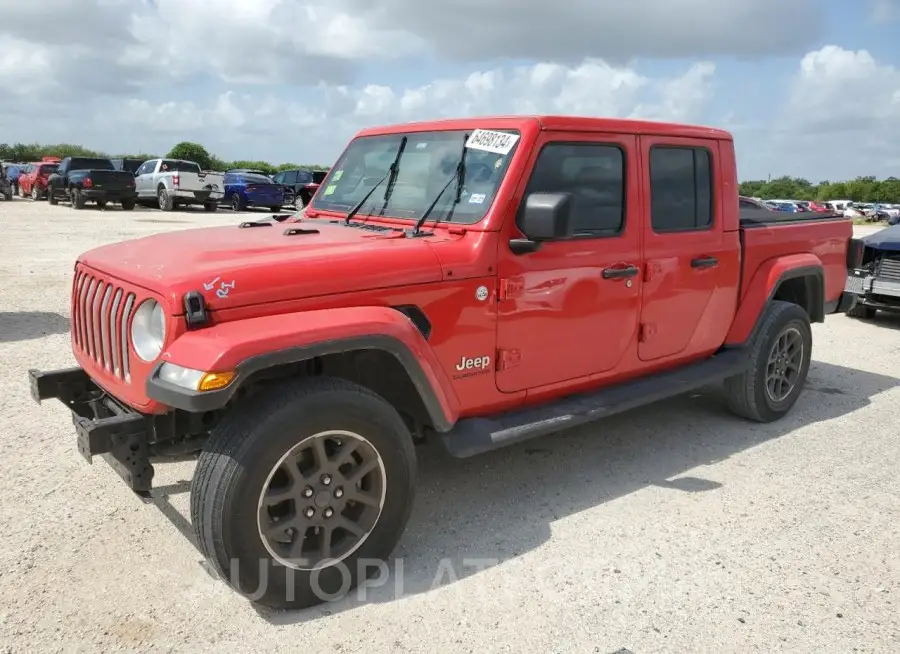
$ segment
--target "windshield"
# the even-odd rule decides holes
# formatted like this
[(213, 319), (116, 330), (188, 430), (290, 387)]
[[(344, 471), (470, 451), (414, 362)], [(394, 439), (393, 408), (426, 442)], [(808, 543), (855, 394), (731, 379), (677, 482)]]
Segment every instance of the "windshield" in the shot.
[[(415, 219), (425, 212), (439, 192), (455, 174), (466, 134), (473, 134), (474, 130), (420, 132), (407, 134), (408, 141), (399, 160), (396, 180), (384, 210), (385, 216)], [(331, 170), (310, 206), (316, 209), (346, 212), (353, 208), (387, 173), (396, 156), (403, 134), (362, 137), (353, 140)], [(516, 135), (508, 139), (508, 148), (500, 141), (483, 138), (466, 149), (464, 188), (451, 219), (455, 223), (473, 224), (483, 218), (494, 198), (518, 144), (518, 132), (504, 129), (503, 134)], [(387, 182), (382, 182), (358, 213), (360, 217), (381, 212)], [(430, 220), (444, 220), (453, 205), (456, 195), (452, 186), (443, 195), (429, 216)], [(493, 134), (482, 130), (481, 134)]]

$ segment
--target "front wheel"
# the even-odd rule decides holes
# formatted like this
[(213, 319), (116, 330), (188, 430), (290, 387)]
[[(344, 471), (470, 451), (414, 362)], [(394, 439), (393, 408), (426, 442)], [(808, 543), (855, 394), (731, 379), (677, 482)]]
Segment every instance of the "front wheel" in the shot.
[(58, 205), (58, 199), (55, 194), (55, 190), (54, 187), (48, 186), (47, 189), (47, 197), (49, 205)]
[(410, 515), (415, 487), (416, 461), (410, 434), (398, 412), (379, 396), (358, 385), (339, 379), (315, 378), (285, 385), (279, 392), (251, 397), (245, 405), (239, 405), (214, 429), (199, 458), (191, 493), (191, 518), (200, 548), (221, 578), (252, 601), (271, 608), (300, 609), (342, 596), (380, 569), (401, 536)]
[(794, 405), (802, 392), (809, 369), (812, 345), (812, 335), (809, 317), (806, 311), (796, 304), (780, 301), (772, 301), (766, 309), (761, 328), (750, 348), (748, 367), (745, 372), (725, 380), (725, 389), (730, 409), (738, 415), (759, 422), (772, 422), (784, 416)]
[(846, 312), (846, 316), (866, 320), (870, 320), (874, 318), (877, 312), (876, 308), (863, 304), (856, 296), (850, 308)]
[(31, 190), (31, 194), (30, 194), (32, 201), (37, 201), (40, 199), (40, 195), (38, 191), (37, 185), (33, 185)]
[(86, 202), (85, 198), (81, 190), (77, 188), (70, 189), (71, 204), (73, 208), (79, 210), (84, 209)]
[(234, 194), (231, 199), (231, 206), (233, 211), (237, 212), (242, 211), (246, 208), (239, 195), (238, 194)]

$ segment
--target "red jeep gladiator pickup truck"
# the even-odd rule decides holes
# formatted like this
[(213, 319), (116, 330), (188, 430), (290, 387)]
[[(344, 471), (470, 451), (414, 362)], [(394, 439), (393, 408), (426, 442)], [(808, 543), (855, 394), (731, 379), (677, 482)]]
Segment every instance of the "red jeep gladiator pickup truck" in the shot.
[(156, 235), (92, 249), (76, 261), (71, 300), (71, 340), (78, 368), (28, 373), (34, 399), (58, 398), (72, 411), (79, 451), (88, 459), (101, 454), (133, 490), (148, 498), (158, 457), (199, 453), (191, 494), (191, 519), (200, 547), (215, 570), (242, 594), (269, 607), (302, 608), (354, 587), (391, 554), (409, 518), (417, 476), (414, 443), (430, 436), (442, 439), (453, 456), (465, 457), (590, 421), (722, 380), (732, 411), (749, 420), (772, 422), (788, 412), (801, 393), (810, 363), (813, 323), (849, 306), (844, 291), (852, 226), (844, 217), (759, 211), (741, 214), (732, 136), (718, 129), (649, 122), (548, 116), (459, 119), (364, 130), (351, 141), (307, 207), (293, 216)]

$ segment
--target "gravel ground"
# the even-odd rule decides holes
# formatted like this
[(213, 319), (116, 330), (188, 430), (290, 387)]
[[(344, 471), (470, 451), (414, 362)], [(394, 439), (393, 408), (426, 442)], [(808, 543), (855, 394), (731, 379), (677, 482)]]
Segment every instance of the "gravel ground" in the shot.
[(83, 250), (108, 242), (166, 230), (237, 221), (232, 213), (83, 211), (17, 200), (0, 204), (0, 425), (0, 517), (0, 651), (215, 651), (468, 652), (476, 650), (522, 652), (729, 652), (733, 651), (900, 652), (900, 446), (897, 431), (900, 320), (881, 318), (869, 324), (838, 316), (814, 327), (816, 347), (807, 390), (790, 416), (775, 425), (747, 424), (727, 414), (715, 388), (609, 420), (602, 424), (464, 461), (452, 460), (434, 445), (421, 448), (417, 504), (387, 583), (324, 606), (296, 614), (256, 610), (208, 574), (188, 535), (187, 500), (192, 464), (169, 464), (157, 473), (164, 495), (148, 506), (138, 501), (102, 460), (89, 467), (77, 453), (68, 412), (52, 401), (39, 408), (28, 396), (26, 369), (71, 365), (67, 313), (73, 259)]

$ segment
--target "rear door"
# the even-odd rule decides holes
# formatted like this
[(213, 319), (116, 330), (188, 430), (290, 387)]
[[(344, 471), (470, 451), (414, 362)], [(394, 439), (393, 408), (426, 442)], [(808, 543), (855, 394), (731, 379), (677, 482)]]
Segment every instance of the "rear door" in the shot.
[[(633, 354), (640, 306), (640, 250), (641, 220), (636, 137), (630, 135), (542, 132), (527, 168), (532, 172), (521, 180), (517, 195), (521, 200), (516, 215), (530, 192), (572, 193), (576, 235), (575, 239), (543, 243), (537, 251), (516, 256), (505, 242), (501, 243), (498, 261), (499, 291), (497, 386), (502, 392), (512, 392), (585, 377), (613, 370), (626, 354)], [(509, 220), (507, 238), (520, 236), (518, 228)]]
[(737, 232), (723, 232), (723, 202), (734, 196), (735, 191), (719, 172), (718, 141), (657, 136), (641, 136), (642, 173), (647, 199), (643, 238), (644, 272), (638, 353), (640, 359), (646, 361), (676, 356), (685, 357), (713, 351), (722, 343), (733, 318), (740, 271), (740, 247)]

